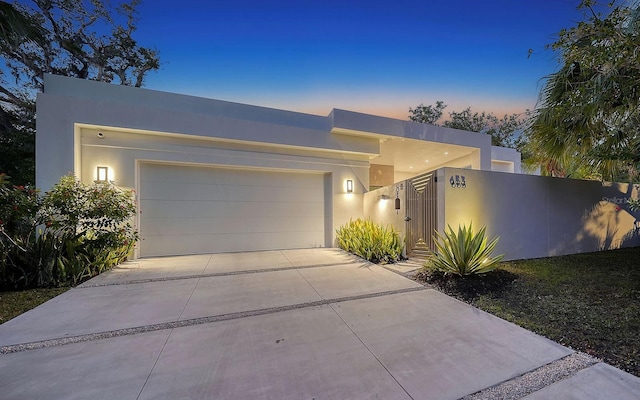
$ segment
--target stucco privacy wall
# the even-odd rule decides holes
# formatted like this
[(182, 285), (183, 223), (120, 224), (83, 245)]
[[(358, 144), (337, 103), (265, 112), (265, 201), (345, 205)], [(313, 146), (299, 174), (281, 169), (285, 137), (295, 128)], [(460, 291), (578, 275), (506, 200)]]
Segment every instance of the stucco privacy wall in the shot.
[[(48, 75), (45, 79), (45, 91), (38, 96), (37, 103), (36, 182), (45, 191), (67, 173), (75, 173), (84, 183), (96, 180), (96, 166), (109, 166), (111, 178), (118, 186), (135, 189), (139, 183), (139, 168), (141, 163), (170, 163), (182, 165), (216, 166), (275, 171), (292, 171), (325, 175), (329, 180), (324, 192), (327, 218), (325, 247), (333, 245), (335, 227), (362, 215), (362, 194), (369, 185), (369, 156), (379, 152), (379, 140), (371, 138), (331, 134), (330, 119), (265, 108)], [(354, 194), (346, 194), (344, 183), (348, 179), (354, 180)]]
[[(506, 259), (524, 259), (594, 251), (640, 245), (636, 220), (639, 214), (629, 211), (627, 199), (637, 196), (637, 187), (627, 184), (615, 183), (608, 185), (599, 182), (451, 168), (437, 170), (438, 184), (438, 222), (439, 230), (443, 231), (447, 224), (455, 229), (458, 225), (472, 222), (476, 229), (486, 224), (489, 236), (500, 236), (496, 253), (505, 253)], [(464, 181), (464, 185), (456, 183)]]

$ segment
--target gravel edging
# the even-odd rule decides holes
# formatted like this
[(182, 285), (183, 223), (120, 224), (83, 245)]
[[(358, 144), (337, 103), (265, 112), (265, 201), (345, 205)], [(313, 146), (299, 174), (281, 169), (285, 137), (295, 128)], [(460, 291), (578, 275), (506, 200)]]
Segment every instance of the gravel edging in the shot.
[(217, 322), (270, 314), (299, 309), (315, 307), (355, 300), (366, 299), (419, 291), (429, 289), (423, 286), (351, 296), (283, 306), (211, 316), (153, 324), (137, 327), (125, 328), (89, 334), (84, 334), (61, 338), (50, 339), (26, 343), (0, 346), (0, 355), (78, 343), (151, 332)]
[(517, 400), (542, 389), (550, 385), (574, 375), (578, 372), (602, 361), (587, 354), (580, 352), (575, 352), (565, 357), (545, 365), (534, 370), (494, 386), (464, 397), (460, 400)]
[(154, 282), (160, 282), (181, 280), (194, 279), (213, 277), (219, 277), (272, 272), (303, 269), (309, 269), (354, 264), (350, 262), (343, 263), (336, 263), (320, 264), (304, 266), (282, 267), (236, 271), (203, 274), (185, 275), (167, 277), (163, 277), (143, 279), (138, 279), (115, 282), (97, 283), (93, 284), (88, 281), (75, 287), (75, 289), (82, 289), (98, 287), (140, 284)]

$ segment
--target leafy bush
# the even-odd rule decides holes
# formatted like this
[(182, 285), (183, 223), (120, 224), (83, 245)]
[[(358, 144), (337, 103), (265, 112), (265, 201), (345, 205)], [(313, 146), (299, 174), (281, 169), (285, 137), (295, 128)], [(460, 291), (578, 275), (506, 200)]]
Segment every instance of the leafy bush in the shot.
[(41, 198), (35, 190), (19, 186), (11, 186), (6, 176), (0, 174), (0, 286), (17, 288), (58, 285), (67, 282), (76, 284), (124, 261), (131, 253), (139, 236), (130, 222), (136, 211), (135, 199), (131, 191), (125, 191), (108, 183), (83, 184), (72, 176), (65, 176), (48, 192)]
[(498, 236), (488, 243), (485, 235), (486, 227), (483, 227), (477, 234), (473, 234), (472, 223), (467, 229), (466, 225), (459, 226), (457, 233), (448, 225), (448, 231), (443, 235), (435, 231), (434, 240), (437, 251), (429, 257), (424, 267), (446, 273), (462, 276), (487, 273), (497, 268), (497, 264), (505, 255), (500, 255), (492, 258), (492, 254), (499, 239)]
[(0, 286), (10, 285), (15, 286), (28, 286), (39, 279), (33, 265), (35, 261), (32, 256), (36, 256), (31, 250), (36, 247), (36, 228), (39, 223), (38, 219), (38, 213), (41, 207), (41, 199), (36, 191), (28, 187), (22, 186), (12, 186), (5, 174), (0, 174)]
[(369, 220), (358, 219), (354, 221), (352, 220), (347, 224), (342, 226), (336, 231), (338, 246), (367, 260), (376, 263), (392, 263), (402, 259), (403, 245), (398, 234), (391, 228), (387, 228), (376, 224)]

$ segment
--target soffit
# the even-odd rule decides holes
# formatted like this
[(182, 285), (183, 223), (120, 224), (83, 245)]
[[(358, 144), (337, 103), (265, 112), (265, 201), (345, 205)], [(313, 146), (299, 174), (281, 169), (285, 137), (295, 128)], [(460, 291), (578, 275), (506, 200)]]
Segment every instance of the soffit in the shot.
[(390, 137), (380, 138), (381, 146), (380, 155), (371, 157), (370, 162), (374, 164), (393, 165), (395, 171), (412, 173), (436, 168), (454, 160), (467, 156), (477, 150), (476, 148), (464, 146), (413, 139)]

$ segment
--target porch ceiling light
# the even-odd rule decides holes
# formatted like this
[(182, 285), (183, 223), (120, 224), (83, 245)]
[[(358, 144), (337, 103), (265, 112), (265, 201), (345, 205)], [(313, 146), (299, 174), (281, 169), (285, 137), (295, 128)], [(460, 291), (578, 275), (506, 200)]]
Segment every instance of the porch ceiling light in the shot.
[(353, 193), (353, 180), (350, 179), (346, 181), (347, 194), (348, 193)]
[(108, 180), (108, 167), (104, 166), (98, 166), (97, 169), (97, 181), (100, 182), (107, 182)]

